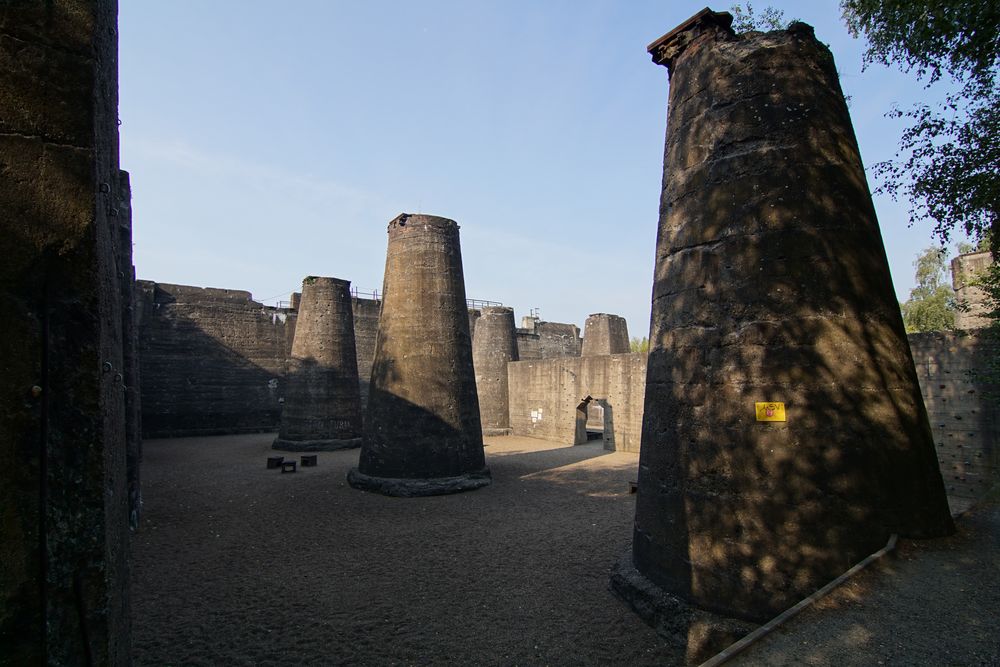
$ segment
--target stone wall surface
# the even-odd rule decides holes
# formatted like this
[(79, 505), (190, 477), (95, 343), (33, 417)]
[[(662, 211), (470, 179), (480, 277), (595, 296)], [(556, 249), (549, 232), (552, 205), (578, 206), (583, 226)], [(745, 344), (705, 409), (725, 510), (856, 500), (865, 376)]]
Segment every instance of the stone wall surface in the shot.
[(131, 278), (122, 244), (129, 234), (118, 225), (119, 202), (124, 198), (119, 179), (117, 111), (117, 4), (112, 0), (49, 2), (27, 0), (0, 6), (0, 221), (0, 306), (5, 317), (0, 346), (1, 398), (0, 418), (0, 663), (14, 665), (126, 665), (130, 659), (130, 625), (128, 603), (129, 501), (127, 475), (123, 295)]
[(142, 384), (142, 423), (145, 437), (166, 437), (278, 430), (291, 337), (290, 311), (267, 307), (253, 300), (249, 292), (139, 281), (139, 329)]
[(954, 507), (963, 507), (981, 498), (1000, 480), (1000, 387), (975, 372), (984, 370), (988, 360), (1000, 354), (1000, 349), (995, 341), (981, 334), (934, 332), (908, 335), (923, 398), (929, 416), (937, 454), (948, 495)]
[(595, 357), (560, 357), (555, 359), (519, 361), (508, 364), (508, 379), (510, 390), (510, 421), (513, 434), (551, 440), (569, 444), (578, 441), (577, 428), (580, 417), (578, 407), (589, 395), (602, 406), (605, 420), (605, 448), (609, 450), (639, 452), (646, 367), (646, 354), (620, 354)]

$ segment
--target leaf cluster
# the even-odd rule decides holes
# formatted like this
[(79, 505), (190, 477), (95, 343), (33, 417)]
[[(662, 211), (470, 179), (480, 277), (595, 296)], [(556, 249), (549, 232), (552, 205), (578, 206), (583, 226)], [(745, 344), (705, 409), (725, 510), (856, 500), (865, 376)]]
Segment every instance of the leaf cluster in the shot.
[(797, 22), (797, 19), (786, 20), (783, 11), (768, 6), (759, 14), (755, 12), (751, 2), (731, 6), (729, 10), (734, 19), (732, 27), (735, 32), (740, 33), (755, 31), (768, 31), (785, 29), (792, 23)]
[(910, 120), (894, 159), (874, 165), (873, 171), (880, 182), (876, 192), (910, 200), (910, 225), (928, 219), (933, 220), (935, 237), (945, 245), (956, 228), (976, 239), (992, 238), (990, 248), (995, 257), (1000, 256), (1000, 89), (997, 76), (1000, 59), (1000, 4), (993, 0), (842, 0), (841, 5), (847, 25), (855, 36), (864, 35), (870, 41), (865, 62), (899, 66), (905, 71), (911, 71), (931, 85), (947, 76), (956, 88), (938, 105), (919, 104), (908, 110), (893, 109), (888, 116)]

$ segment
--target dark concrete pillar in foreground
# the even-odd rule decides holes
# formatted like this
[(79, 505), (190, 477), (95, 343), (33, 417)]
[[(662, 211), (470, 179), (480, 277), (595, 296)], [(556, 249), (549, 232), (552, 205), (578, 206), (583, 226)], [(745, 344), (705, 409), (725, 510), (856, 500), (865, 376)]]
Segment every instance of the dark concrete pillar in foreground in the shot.
[(630, 351), (628, 331), (625, 319), (617, 315), (598, 313), (589, 316), (585, 323), (584, 335), (581, 356), (596, 356), (627, 353)]
[(123, 370), (126, 422), (125, 438), (130, 527), (134, 530), (138, 527), (142, 510), (141, 477), (142, 441), (141, 430), (140, 368), (138, 344), (138, 326), (135, 272), (132, 249), (132, 218), (130, 178), (127, 171), (120, 171), (118, 185), (118, 211), (116, 216), (119, 240), (118, 248), (119, 252), (118, 261), (122, 306)]
[(731, 16), (705, 10), (649, 47), (656, 62), (670, 68), (670, 97), (632, 558), (619, 563), (612, 580), (614, 589), (677, 637), (679, 621), (689, 618), (687, 659), (699, 660), (739, 632), (740, 623), (765, 621), (803, 598), (884, 545), (892, 532), (913, 536), (944, 535), (953, 529), (930, 433), (853, 130), (831, 54), (804, 23), (770, 33), (732, 34)]
[(445, 494), (489, 485), (490, 473), (485, 463), (459, 240), (459, 227), (454, 221), (436, 216), (403, 214), (390, 222), (381, 315), (379, 321), (363, 445), (358, 466), (347, 477), (353, 487), (401, 496)]
[(0, 637), (0, 663), (14, 665), (125, 665), (131, 663), (128, 603), (129, 502), (126, 477), (125, 398), (121, 288), (128, 267), (116, 265), (122, 256), (117, 218), (119, 177), (117, 110), (117, 7), (115, 1), (53, 2), (27, 0), (0, 4), (0, 311), (3, 321), (0, 349)]
[(498, 306), (487, 306), (482, 309), (473, 337), (473, 356), (483, 435), (506, 435), (510, 433), (509, 399), (507, 367), (508, 362), (518, 360), (513, 308)]
[(362, 430), (358, 373), (355, 344), (353, 315), (349, 281), (326, 277), (307, 277), (303, 283), (289, 365), (286, 394), (282, 412), (280, 432), (272, 448), (288, 451), (327, 451), (360, 446)]

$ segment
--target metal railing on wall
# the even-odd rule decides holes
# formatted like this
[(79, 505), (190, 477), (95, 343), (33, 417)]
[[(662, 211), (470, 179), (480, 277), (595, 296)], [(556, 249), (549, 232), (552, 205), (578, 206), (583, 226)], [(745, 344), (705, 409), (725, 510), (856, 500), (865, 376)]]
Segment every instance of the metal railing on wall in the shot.
[[(383, 298), (380, 291), (376, 289), (368, 290), (351, 286), (351, 295), (355, 298), (379, 301)], [(469, 309), (479, 309), (485, 306), (503, 306), (502, 302), (488, 300), (474, 299), (469, 298), (466, 303)]]

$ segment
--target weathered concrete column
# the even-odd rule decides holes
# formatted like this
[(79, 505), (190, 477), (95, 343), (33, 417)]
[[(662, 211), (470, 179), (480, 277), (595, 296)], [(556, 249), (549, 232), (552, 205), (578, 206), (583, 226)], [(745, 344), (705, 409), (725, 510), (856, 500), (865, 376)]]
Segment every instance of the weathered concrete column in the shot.
[(436, 216), (403, 214), (390, 222), (381, 315), (379, 321), (363, 445), (358, 468), (350, 472), (347, 479), (353, 487), (401, 496), (433, 495), (469, 490), (489, 484), (491, 477), (485, 463), (461, 257), (458, 226), (454, 221)]
[(117, 113), (117, 4), (112, 0), (71, 3), (28, 0), (4, 3), (0, 13), (0, 207), (0, 310), (4, 314), (0, 347), (0, 555), (0, 663), (14, 665), (125, 665), (130, 663), (130, 626), (128, 608), (129, 501), (126, 468), (122, 293), (127, 267), (118, 267), (121, 237), (116, 213), (120, 202)]
[(286, 393), (279, 434), (272, 445), (274, 449), (289, 451), (329, 451), (360, 446), (362, 429), (360, 394), (356, 353), (350, 282), (336, 278), (311, 276), (304, 279), (290, 358)]
[(473, 356), (483, 435), (506, 435), (510, 433), (509, 398), (507, 363), (518, 359), (513, 308), (486, 305), (482, 310), (473, 338)]
[(120, 171), (117, 191), (119, 199), (117, 218), (119, 240), (118, 251), (119, 280), (121, 284), (124, 385), (126, 426), (125, 435), (127, 478), (129, 505), (129, 525), (134, 530), (138, 528), (142, 510), (141, 473), (142, 446), (140, 372), (136, 283), (132, 249), (132, 215), (130, 178), (127, 171)]
[(913, 536), (944, 535), (953, 529), (930, 433), (854, 134), (831, 54), (804, 23), (777, 32), (733, 35), (730, 15), (705, 10), (653, 44), (649, 50), (670, 72), (669, 112), (653, 294), (651, 330), (633, 548), (612, 576), (614, 589), (676, 635), (687, 628), (686, 658), (697, 661), (755, 622), (766, 621), (884, 546), (891, 533)]
[(597, 356), (630, 353), (629, 339), (626, 320), (620, 316), (602, 313), (589, 315), (585, 323), (584, 334), (581, 356)]

